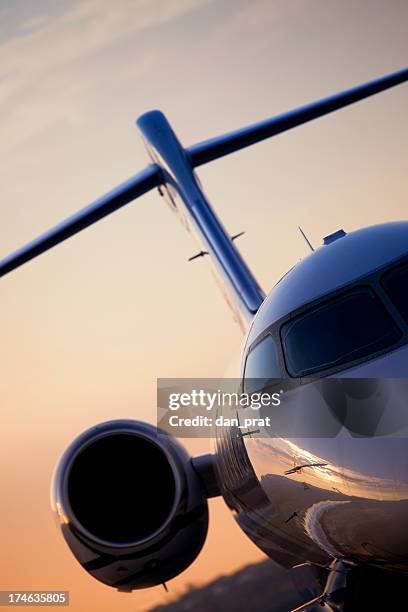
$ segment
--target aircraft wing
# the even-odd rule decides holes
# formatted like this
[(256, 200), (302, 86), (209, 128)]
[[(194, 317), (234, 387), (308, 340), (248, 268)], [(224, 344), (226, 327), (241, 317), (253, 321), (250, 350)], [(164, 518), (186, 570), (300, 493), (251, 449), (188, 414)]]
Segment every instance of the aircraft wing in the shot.
[(94, 202), (63, 221), (53, 228), (0, 261), (0, 277), (4, 275), (58, 244), (127, 204), (161, 184), (161, 172), (158, 166), (152, 164), (110, 192)]
[(194, 167), (207, 163), (261, 141), (320, 117), (390, 88), (408, 80), (408, 67), (397, 72), (318, 101), (288, 112), (212, 139), (194, 145), (187, 149), (191, 162)]

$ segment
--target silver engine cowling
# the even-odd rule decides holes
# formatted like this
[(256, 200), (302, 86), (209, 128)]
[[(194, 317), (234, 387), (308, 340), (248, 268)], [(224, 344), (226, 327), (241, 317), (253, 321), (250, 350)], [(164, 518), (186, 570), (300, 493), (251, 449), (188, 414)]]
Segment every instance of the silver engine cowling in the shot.
[(142, 422), (127, 420), (114, 420), (95, 426), (81, 434), (65, 451), (55, 471), (52, 487), (52, 504), (65, 540), (76, 558), (93, 577), (108, 585), (124, 591), (149, 587), (164, 583), (179, 574), (193, 562), (204, 544), (208, 526), (208, 508), (204, 484), (196, 471), (188, 454), (176, 440), (158, 432), (157, 428)]

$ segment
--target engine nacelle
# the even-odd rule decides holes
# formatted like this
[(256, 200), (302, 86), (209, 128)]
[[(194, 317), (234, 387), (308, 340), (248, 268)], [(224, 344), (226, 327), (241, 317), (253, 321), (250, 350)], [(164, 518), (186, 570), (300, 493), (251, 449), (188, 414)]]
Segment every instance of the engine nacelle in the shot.
[(124, 591), (149, 587), (164, 583), (179, 574), (193, 562), (204, 544), (208, 526), (208, 507), (204, 485), (194, 468), (188, 454), (178, 442), (169, 436), (159, 433), (156, 427), (141, 422), (129, 420), (114, 420), (92, 427), (77, 438), (64, 453), (55, 471), (52, 488), (52, 504), (66, 542), (81, 565), (95, 578), (108, 585)]

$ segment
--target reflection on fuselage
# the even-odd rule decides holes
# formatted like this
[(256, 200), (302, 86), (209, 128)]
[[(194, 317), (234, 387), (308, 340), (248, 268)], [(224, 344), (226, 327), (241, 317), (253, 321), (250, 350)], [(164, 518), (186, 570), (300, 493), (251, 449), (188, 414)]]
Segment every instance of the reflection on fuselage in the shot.
[[(285, 440), (277, 438), (243, 438), (233, 431), (228, 442), (219, 440), (219, 453), (225, 457), (226, 446), (230, 446), (226, 465), (220, 464), (230, 505), (237, 513), (238, 522), (251, 538), (269, 555), (281, 564), (291, 566), (308, 561), (326, 565), (334, 557), (357, 563), (367, 563), (400, 571), (408, 571), (408, 528), (406, 518), (408, 510), (408, 470), (407, 441), (403, 439), (358, 438)], [(230, 466), (232, 456), (237, 470), (239, 462), (246, 468), (241, 473), (241, 480), (232, 478)], [(294, 473), (284, 475), (295, 463), (299, 465), (320, 464), (301, 469)], [(226, 479), (225, 470), (230, 474)]]
[(308, 407), (313, 408), (317, 424), (321, 415), (325, 427), (334, 435), (313, 435), (313, 427), (302, 437), (281, 437), (273, 434), (272, 429), (260, 432), (262, 436), (243, 436), (237, 428), (220, 432), (218, 440), (218, 467), (225, 498), (236, 514), (237, 521), (256, 544), (279, 563), (290, 567), (306, 561), (326, 566), (334, 557), (358, 564), (365, 563), (398, 571), (408, 572), (408, 524), (406, 520), (408, 509), (408, 442), (406, 420), (407, 379), (369, 381), (364, 396), (357, 397), (348, 407), (350, 414), (363, 410), (377, 397), (381, 398), (381, 416), (375, 419), (376, 431), (356, 433), (355, 420), (351, 432), (340, 421), (346, 412), (339, 410), (334, 399), (341, 402), (341, 394), (334, 395), (331, 390), (337, 386), (348, 388), (353, 381), (322, 379), (317, 383), (303, 386), (289, 392), (294, 401), (284, 404), (292, 417), (280, 427), (291, 425), (296, 431), (296, 424), (309, 414)]

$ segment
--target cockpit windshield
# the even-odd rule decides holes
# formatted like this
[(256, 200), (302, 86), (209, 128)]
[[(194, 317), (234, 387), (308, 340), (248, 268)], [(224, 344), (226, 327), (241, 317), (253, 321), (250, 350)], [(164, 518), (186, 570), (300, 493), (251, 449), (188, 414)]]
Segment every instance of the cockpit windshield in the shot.
[(245, 365), (244, 384), (244, 390), (248, 393), (252, 393), (266, 388), (271, 379), (280, 379), (282, 376), (282, 372), (279, 366), (278, 359), (278, 353), (275, 341), (269, 334), (260, 342), (256, 346), (249, 354)]
[(281, 329), (282, 344), (287, 368), (291, 376), (300, 377), (343, 364), (377, 353), (396, 343), (400, 338), (402, 333), (374, 292), (369, 287), (361, 286), (353, 289), (300, 315), (284, 324)]
[(408, 322), (408, 264), (406, 261), (403, 265), (399, 265), (388, 271), (383, 275), (381, 281), (383, 286), (389, 297), (407, 324)]

